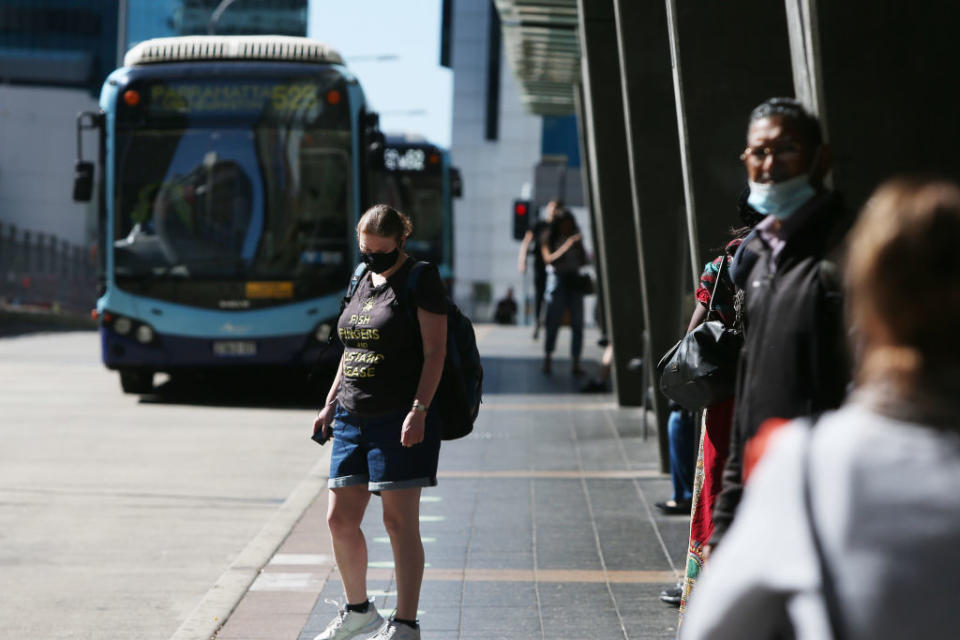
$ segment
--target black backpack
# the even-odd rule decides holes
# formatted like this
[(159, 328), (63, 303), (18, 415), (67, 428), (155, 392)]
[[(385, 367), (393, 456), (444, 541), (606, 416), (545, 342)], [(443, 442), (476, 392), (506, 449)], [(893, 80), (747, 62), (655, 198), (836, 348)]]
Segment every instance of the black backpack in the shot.
[[(483, 372), (473, 324), (459, 309), (448, 295), (446, 299), (447, 313), (447, 348), (442, 376), (433, 400), (439, 411), (442, 440), (452, 440), (467, 436), (472, 430), (481, 405)], [(405, 308), (418, 332), (419, 326), (414, 298), (419, 276), (428, 263), (416, 262), (408, 275), (400, 304)], [(351, 299), (361, 279), (367, 273), (367, 264), (361, 263), (356, 267), (342, 304), (341, 311)]]

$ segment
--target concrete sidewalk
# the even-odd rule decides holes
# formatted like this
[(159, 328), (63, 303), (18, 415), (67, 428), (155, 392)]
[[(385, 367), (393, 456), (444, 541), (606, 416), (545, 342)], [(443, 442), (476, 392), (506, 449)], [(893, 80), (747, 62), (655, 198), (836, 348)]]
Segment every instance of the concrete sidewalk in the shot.
[[(486, 371), (484, 403), (473, 435), (443, 445), (438, 487), (423, 491), (421, 523), (427, 562), (419, 612), (423, 640), (482, 639), (665, 639), (674, 637), (677, 612), (658, 601), (659, 591), (675, 582), (683, 561), (688, 525), (686, 517), (661, 517), (651, 505), (671, 495), (669, 479), (658, 472), (656, 434), (643, 439), (640, 412), (617, 408), (611, 395), (577, 393), (581, 381), (569, 374), (567, 331), (562, 332), (552, 377), (539, 372), (541, 343), (532, 341), (528, 328), (479, 327), (478, 333)], [(312, 640), (336, 613), (336, 602), (343, 598), (325, 522), (326, 491), (320, 492), (218, 633), (217, 640)], [(370, 557), (369, 591), (384, 616), (393, 609), (395, 598), (390, 545), (382, 525), (379, 499), (372, 499), (364, 524)], [(587, 359), (600, 360), (595, 334), (587, 333)]]

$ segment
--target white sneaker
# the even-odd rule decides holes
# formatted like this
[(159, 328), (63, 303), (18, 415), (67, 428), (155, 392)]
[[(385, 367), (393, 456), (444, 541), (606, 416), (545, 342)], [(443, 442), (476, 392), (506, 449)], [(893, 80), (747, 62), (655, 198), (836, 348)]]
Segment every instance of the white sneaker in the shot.
[(370, 602), (367, 613), (360, 613), (343, 608), (339, 610), (336, 618), (332, 620), (323, 632), (315, 636), (314, 640), (348, 640), (374, 632), (383, 624), (384, 620), (377, 610), (374, 604)]
[(415, 629), (405, 624), (397, 623), (391, 618), (385, 622), (385, 623), (374, 636), (370, 637), (369, 640), (421, 640), (420, 629)]

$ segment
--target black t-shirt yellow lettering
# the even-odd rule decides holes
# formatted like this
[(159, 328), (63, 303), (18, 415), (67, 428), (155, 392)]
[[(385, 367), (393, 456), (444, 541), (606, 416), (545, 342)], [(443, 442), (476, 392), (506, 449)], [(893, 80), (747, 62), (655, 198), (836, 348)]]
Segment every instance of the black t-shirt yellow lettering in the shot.
[[(423, 364), (422, 344), (415, 321), (416, 314), (402, 306), (409, 273), (415, 262), (409, 258), (383, 285), (374, 288), (369, 273), (361, 281), (338, 321), (337, 334), (344, 346), (343, 369), (338, 401), (349, 412), (361, 415), (376, 415), (409, 409), (413, 401)], [(408, 303), (433, 313), (446, 314), (445, 289), (436, 267), (428, 264), (419, 275), (416, 290)]]
[(344, 364), (344, 376), (347, 378), (372, 378), (376, 376), (376, 371), (374, 366), (358, 366), (348, 365)]
[(379, 340), (379, 329), (359, 329), (338, 327), (338, 334), (345, 345), (347, 340)]

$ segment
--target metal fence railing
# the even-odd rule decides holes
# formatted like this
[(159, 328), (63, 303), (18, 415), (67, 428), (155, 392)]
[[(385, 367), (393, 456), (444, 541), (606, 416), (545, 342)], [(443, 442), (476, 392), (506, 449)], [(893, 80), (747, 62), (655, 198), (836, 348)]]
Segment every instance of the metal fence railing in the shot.
[(94, 307), (96, 298), (96, 258), (90, 249), (71, 244), (51, 234), (19, 229), (15, 225), (0, 222), (0, 302), (9, 305), (34, 306), (85, 314)]

